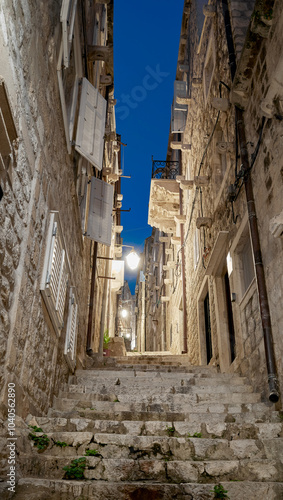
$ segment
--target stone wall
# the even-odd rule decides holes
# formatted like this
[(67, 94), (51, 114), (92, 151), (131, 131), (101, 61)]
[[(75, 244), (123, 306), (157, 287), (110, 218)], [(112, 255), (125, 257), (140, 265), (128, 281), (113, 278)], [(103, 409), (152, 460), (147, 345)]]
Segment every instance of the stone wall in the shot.
[[(219, 366), (223, 371), (239, 371), (251, 379), (256, 389), (261, 391), (265, 399), (268, 393), (263, 337), (255, 277), (244, 290), (243, 248), (249, 234), (244, 186), (240, 191), (234, 206), (234, 215), (228, 197), (229, 186), (235, 182), (235, 113), (229, 90), (232, 86), (221, 2), (210, 2), (215, 8), (215, 14), (206, 19), (198, 55), (199, 39), (190, 26), (187, 52), (190, 56), (190, 67), (191, 77), (186, 80), (192, 82), (187, 92), (191, 99), (188, 107), (187, 124), (182, 139), (183, 144), (191, 144), (191, 150), (182, 152), (182, 174), (186, 177), (189, 170), (191, 180), (196, 176), (207, 176), (207, 183), (189, 192), (183, 191), (183, 201), (187, 218), (184, 226), (186, 263), (186, 286), (188, 325), (188, 357), (193, 364), (206, 363), (203, 309), (203, 300), (208, 291), (210, 299), (210, 311), (212, 354), (211, 363)], [(265, 123), (259, 151), (252, 173), (257, 213), (271, 314), (275, 349), (279, 372), (282, 376), (282, 343), (278, 332), (282, 330), (282, 251), (282, 238), (274, 238), (269, 229), (270, 219), (282, 212), (282, 137), (280, 120), (275, 116)], [(266, 96), (275, 67), (282, 52), (282, 7), (279, 2), (275, 2), (273, 21), (268, 37), (265, 36), (253, 63), (250, 80), (242, 78), (249, 91), (246, 101), (245, 121), (249, 158), (255, 153), (262, 122), (261, 102)], [(238, 62), (242, 61), (242, 51), (249, 24), (254, 18), (250, 16), (255, 2), (231, 2), (229, 4)], [(234, 267), (229, 279), (230, 291), (234, 293), (232, 307), (236, 341), (236, 358), (231, 364), (226, 306), (224, 279), (226, 271), (226, 256), (230, 250)], [(196, 222), (199, 217), (211, 218), (211, 225), (196, 230)], [(227, 234), (223, 247), (216, 247), (217, 239), (220, 232)], [(228, 98), (226, 107), (217, 108), (216, 98)], [(199, 244), (199, 258), (196, 264), (195, 233)], [(226, 142), (226, 153), (219, 152), (219, 145)], [(192, 2), (191, 22), (194, 18), (194, 2)], [(238, 158), (237, 173), (241, 167)], [(244, 65), (240, 74), (244, 75)]]
[(10, 184), (7, 172), (1, 171), (1, 186), (4, 194), (0, 204), (0, 224), (1, 299), (0, 304), (1, 325), (0, 342), (0, 380), (2, 409), (5, 413), (6, 399), (6, 380), (12, 380), (16, 383), (17, 403), (17, 413), (24, 416), (30, 411), (36, 414), (46, 413), (54, 395), (58, 393), (60, 384), (67, 380), (69, 370), (63, 354), (65, 340), (67, 305), (65, 309), (65, 322), (60, 338), (55, 333), (39, 289), (45, 252), (50, 210), (58, 210), (70, 264), (71, 273), (69, 284), (76, 287), (79, 309), (77, 354), (79, 363), (84, 363), (88, 306), (90, 260), (90, 241), (81, 236), (81, 221), (76, 191), (78, 154), (67, 155), (67, 150), (59, 94), (56, 67), (61, 36), (60, 15), (60, 5), (57, 1), (48, 2), (40, 1), (35, 4), (29, 0), (13, 1), (3, 0), (0, 9), (1, 76), (7, 87), (18, 136), (18, 144)]

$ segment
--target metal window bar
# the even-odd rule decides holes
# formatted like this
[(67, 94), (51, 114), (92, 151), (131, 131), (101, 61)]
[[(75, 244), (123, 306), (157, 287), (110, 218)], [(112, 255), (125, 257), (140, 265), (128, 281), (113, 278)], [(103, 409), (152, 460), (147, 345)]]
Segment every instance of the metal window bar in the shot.
[(176, 176), (179, 175), (179, 161), (171, 161), (153, 160), (153, 157), (152, 160), (152, 179), (176, 179)]

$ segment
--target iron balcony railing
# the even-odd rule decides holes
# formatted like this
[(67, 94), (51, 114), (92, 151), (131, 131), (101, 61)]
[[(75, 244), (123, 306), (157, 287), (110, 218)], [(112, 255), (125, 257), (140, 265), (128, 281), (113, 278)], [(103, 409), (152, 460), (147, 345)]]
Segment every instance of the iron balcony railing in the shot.
[(176, 176), (179, 175), (179, 161), (169, 161), (153, 160), (153, 157), (152, 160), (152, 179), (176, 179)]

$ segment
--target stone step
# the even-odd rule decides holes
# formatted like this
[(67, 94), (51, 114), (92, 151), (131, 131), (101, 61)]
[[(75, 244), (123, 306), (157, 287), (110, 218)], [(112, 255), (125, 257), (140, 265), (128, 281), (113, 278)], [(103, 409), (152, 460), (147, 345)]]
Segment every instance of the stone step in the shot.
[[(216, 483), (203, 484), (189, 483), (176, 484), (164, 483), (136, 482), (124, 482), (90, 481), (86, 480), (82, 481), (74, 481), (50, 479), (26, 478), (21, 478), (17, 486), (16, 493), (12, 498), (16, 500), (44, 500), (48, 499), (73, 500), (83, 499), (94, 500), (124, 500), (145, 499), (150, 500), (157, 499), (167, 500), (178, 499), (191, 500), (189, 499), (201, 500), (212, 499), (212, 492)], [(283, 483), (259, 482), (244, 481), (246, 482), (235, 481), (237, 482), (222, 482), (224, 489), (228, 491), (228, 495), (231, 500), (255, 499), (262, 500), (278, 500), (283, 498)], [(7, 500), (11, 497), (5, 491), (5, 487), (4, 483), (0, 483), (0, 499)]]
[(231, 416), (231, 420), (235, 418), (235, 414), (241, 414), (245, 421), (251, 421), (244, 414), (251, 413), (253, 422), (255, 418), (255, 413), (261, 421), (267, 421), (272, 413), (269, 406), (264, 403), (242, 404), (227, 405), (229, 404), (212, 404), (198, 403), (190, 405), (187, 411), (175, 405), (173, 412), (169, 407), (167, 409), (161, 405), (145, 405), (141, 404), (139, 409), (136, 408), (136, 404), (130, 405), (124, 404), (117, 402), (113, 403), (109, 402), (94, 402), (93, 406), (86, 400), (84, 408), (79, 408), (75, 401), (67, 400), (58, 400), (58, 405), (61, 409), (52, 407), (48, 413), (49, 417), (77, 418), (79, 417), (95, 419), (118, 420), (118, 421), (129, 420), (151, 421), (155, 420), (172, 421), (178, 421), (191, 420), (194, 414), (199, 422), (203, 421), (207, 418), (212, 419), (214, 414), (221, 414), (224, 420)]
[(150, 398), (136, 395), (122, 395), (112, 401), (105, 401), (97, 400), (96, 395), (81, 394), (74, 394), (74, 398), (64, 397), (54, 398), (53, 403), (53, 409), (63, 411), (73, 410), (81, 408), (91, 408), (96, 411), (111, 412), (126, 412), (130, 411), (141, 412), (160, 412), (187, 413), (191, 411), (202, 413), (209, 412), (214, 413), (227, 412), (230, 406), (234, 407), (238, 405), (242, 409), (244, 404), (247, 411), (253, 411), (257, 409), (257, 405), (263, 405), (258, 408), (265, 408), (265, 404), (260, 402), (260, 394), (253, 393), (249, 394), (242, 393), (222, 394), (171, 394), (163, 396), (159, 395)]
[[(209, 393), (213, 392), (213, 394), (234, 393), (253, 393), (252, 386), (248, 385), (238, 385), (220, 384), (216, 386), (206, 384), (202, 385), (187, 384), (185, 385), (172, 386), (158, 385), (158, 393), (160, 396), (176, 394), (177, 395), (198, 394)], [(92, 395), (107, 395), (111, 396), (114, 394), (139, 396), (137, 394), (137, 388), (135, 384), (129, 387), (124, 383), (120, 381), (109, 384), (82, 385), (76, 384), (65, 384), (64, 390), (60, 391), (60, 397), (66, 397), (64, 394), (74, 395), (75, 398), (77, 394)], [(157, 389), (149, 384), (139, 384), (138, 390), (138, 394), (142, 392), (149, 397), (156, 396)]]
[(134, 370), (133, 369), (128, 371), (123, 370), (118, 372), (115, 370), (110, 369), (106, 371), (102, 370), (86, 370), (84, 371), (78, 370), (75, 375), (69, 376), (69, 384), (81, 384), (86, 385), (106, 383), (110, 383), (119, 379), (121, 383), (130, 384), (128, 385), (141, 383), (154, 385), (161, 384), (181, 385), (202, 383), (202, 381), (210, 380), (212, 385), (223, 384), (221, 383), (240, 385), (247, 383), (245, 378), (241, 379), (240, 377), (230, 374), (219, 374), (201, 373), (182, 372), (184, 373), (162, 372), (155, 372), (153, 373), (148, 371)]
[[(98, 456), (108, 459), (141, 459), (160, 460), (164, 459), (189, 461), (216, 460), (266, 459), (283, 461), (283, 438), (267, 439), (241, 439), (229, 441), (227, 439), (195, 437), (184, 437), (154, 436), (140, 436), (108, 433), (78, 432), (61, 432), (46, 433), (50, 443), (42, 454), (57, 457), (70, 457), (74, 458), (86, 455), (86, 450), (95, 450)], [(32, 450), (34, 454), (38, 455), (38, 450), (27, 436), (18, 446), (18, 451), (28, 453)], [(37, 438), (43, 433), (36, 433)]]
[[(179, 377), (168, 382), (161, 377), (155, 377), (153, 387), (152, 380), (138, 377), (139, 378), (130, 379), (130, 387), (135, 387), (149, 389), (156, 392), (158, 386), (158, 393), (161, 391), (172, 391), (173, 387), (178, 392), (186, 391), (185, 387), (195, 387), (201, 390), (208, 387), (215, 392), (222, 392), (222, 390), (227, 389), (231, 392), (231, 389), (239, 392), (246, 390), (240, 388), (247, 387), (249, 393), (252, 387), (246, 382), (244, 378), (221, 379), (215, 378), (203, 378), (191, 376), (191, 377), (184, 379)], [(98, 389), (112, 387), (119, 385), (120, 389), (129, 389), (129, 380), (118, 376), (117, 375), (106, 380), (102, 377), (101, 377), (90, 380), (87, 384), (74, 383), (64, 384), (65, 390), (70, 390), (69, 387), (72, 387), (75, 392), (88, 392), (89, 389), (93, 388)]]
[(214, 403), (230, 404), (239, 403), (243, 404), (248, 403), (255, 403), (260, 402), (261, 396), (255, 393), (234, 392), (229, 394), (228, 392), (221, 392), (213, 394), (209, 394), (206, 392), (197, 392), (189, 389), (187, 393), (165, 393), (156, 395), (156, 391), (150, 393), (138, 392), (133, 389), (127, 393), (121, 393), (118, 386), (112, 392), (104, 393), (89, 392), (85, 393), (77, 392), (66, 392), (60, 391), (58, 399), (54, 399), (54, 407), (60, 409), (57, 402), (61, 400), (63, 405), (66, 400), (72, 401), (81, 407), (85, 406), (87, 402), (91, 404), (94, 402), (118, 402), (122, 404), (135, 404), (136, 409), (141, 409), (141, 405), (161, 405), (168, 410), (168, 404), (173, 411), (173, 406), (178, 406), (179, 409), (187, 410), (188, 404), (205, 403)]
[[(170, 367), (160, 367), (156, 366), (142, 365), (135, 367), (131, 365), (127, 367), (120, 367), (119, 373), (119, 377), (131, 378), (140, 377), (157, 378), (161, 375), (165, 379), (175, 378), (179, 379), (182, 373), (182, 378), (188, 378), (193, 375), (206, 378), (209, 377), (215, 377), (220, 379), (218, 380), (232, 378), (236, 375), (227, 373), (217, 374), (216, 370), (212, 370), (208, 367), (202, 368), (204, 367), (176, 367), (173, 369)], [(77, 370), (73, 379), (79, 382), (81, 378), (88, 378), (92, 380), (100, 377), (105, 378), (117, 377), (117, 369), (110, 366), (108, 370), (108, 368), (103, 369)], [(236, 376), (237, 378), (241, 377)]]
[[(251, 458), (250, 459), (190, 461), (169, 460), (135, 459), (106, 459), (99, 457), (85, 457), (87, 465), (83, 475), (86, 479), (111, 481), (144, 481), (178, 483), (188, 482), (203, 483), (244, 480), (257, 481), (266, 481), (281, 482), (283, 475), (283, 463), (279, 460), (271, 460)], [(63, 479), (65, 474), (63, 467), (70, 465), (73, 458), (55, 457), (44, 454), (39, 454), (35, 457), (22, 454), (18, 459), (23, 477), (40, 477), (56, 479)]]
[(108, 433), (151, 436), (157, 435), (162, 436), (168, 435), (166, 428), (174, 426), (175, 430), (174, 436), (187, 436), (188, 432), (192, 435), (196, 432), (201, 432), (204, 437), (212, 437), (225, 438), (229, 440), (236, 439), (245, 439), (249, 438), (258, 439), (270, 439), (279, 437), (283, 437), (283, 423), (279, 421), (279, 416), (276, 411), (272, 416), (275, 422), (257, 422), (259, 415), (254, 415), (250, 413), (238, 414), (228, 416), (234, 422), (225, 422), (226, 414), (202, 414), (201, 420), (199, 414), (190, 414), (190, 420), (182, 422), (178, 421), (131, 421), (105, 420), (78, 418), (66, 418), (36, 417), (36, 420), (30, 418), (26, 421), (41, 428), (47, 433), (54, 432), (76, 432), (81, 431), (97, 433)]

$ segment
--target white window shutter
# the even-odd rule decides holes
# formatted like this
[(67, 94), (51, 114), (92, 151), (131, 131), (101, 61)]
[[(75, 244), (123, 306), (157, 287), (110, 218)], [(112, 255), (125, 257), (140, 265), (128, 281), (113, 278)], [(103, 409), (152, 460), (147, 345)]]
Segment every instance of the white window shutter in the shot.
[(100, 171), (102, 169), (104, 142), (105, 125), (106, 115), (106, 100), (101, 96), (96, 88), (84, 77), (83, 81), (80, 106), (75, 149)]
[(45, 258), (41, 283), (40, 288), (42, 295), (54, 327), (57, 334), (60, 335), (63, 325), (65, 301), (69, 274), (69, 268), (67, 256), (64, 248), (64, 244), (62, 232), (57, 212), (51, 213), (49, 229), (46, 244)]
[(111, 246), (112, 222), (112, 215), (113, 203), (114, 187), (111, 185), (99, 179), (92, 177), (91, 180), (91, 185), (89, 209), (87, 228), (86, 236), (93, 240), (106, 245)]
[(171, 112), (171, 132), (174, 133), (183, 133), (185, 129), (186, 121), (186, 112), (181, 110), (174, 110), (174, 108), (172, 105)]
[(78, 306), (74, 287), (70, 287), (69, 304), (67, 326), (66, 330), (65, 347), (64, 352), (66, 360), (68, 364), (72, 371), (74, 371), (76, 366), (76, 349), (77, 339), (78, 317)]
[(71, 46), (72, 44), (76, 12), (77, 0), (63, 0), (61, 8), (60, 19), (62, 26), (63, 50), (63, 59), (64, 65), (67, 69), (69, 67)]
[(186, 97), (187, 95), (187, 85), (185, 81), (181, 81), (175, 80), (174, 83), (174, 110), (181, 110), (186, 111), (187, 109), (187, 105), (177, 103), (177, 97)]

